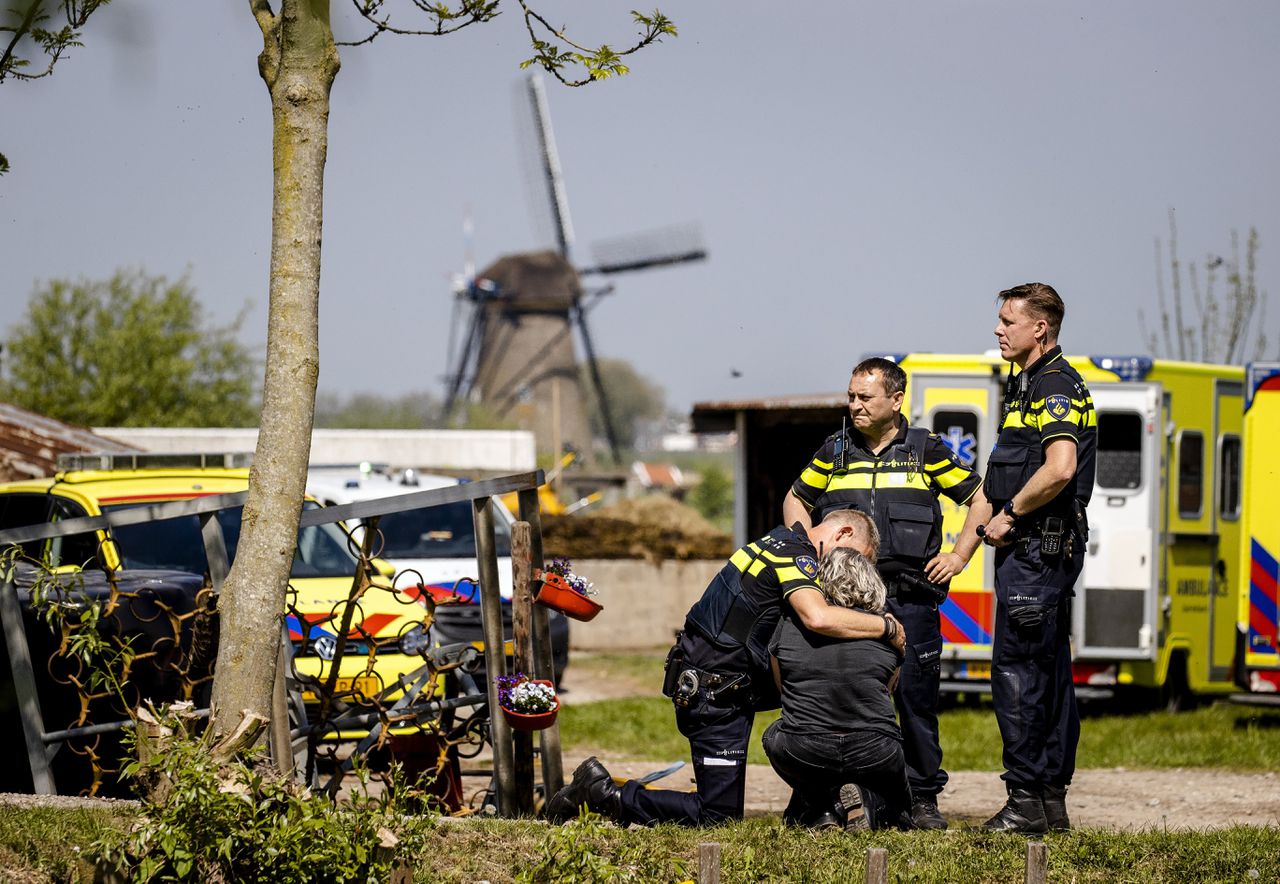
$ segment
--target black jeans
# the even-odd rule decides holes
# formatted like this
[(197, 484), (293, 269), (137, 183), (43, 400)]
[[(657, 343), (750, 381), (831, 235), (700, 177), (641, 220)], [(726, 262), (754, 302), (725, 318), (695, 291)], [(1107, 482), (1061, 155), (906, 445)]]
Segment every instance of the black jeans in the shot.
[(1028, 788), (1069, 785), (1074, 772), (1080, 724), (1076, 703), (1070, 650), (1071, 602), (1073, 587), (1083, 565), (1084, 543), (1076, 539), (1073, 556), (1041, 557), (1038, 537), (996, 551), (996, 609), (992, 664), (992, 698), (1003, 742), (1004, 779), (1009, 787)]
[(885, 828), (899, 823), (904, 815), (909, 819), (911, 800), (902, 747), (898, 740), (877, 732), (857, 731), (842, 733), (789, 733), (780, 720), (773, 723), (763, 734), (764, 749), (778, 775), (795, 790), (793, 808), (799, 803), (820, 811), (834, 806), (840, 787), (847, 783), (857, 783), (867, 795), (867, 810), (872, 828)]

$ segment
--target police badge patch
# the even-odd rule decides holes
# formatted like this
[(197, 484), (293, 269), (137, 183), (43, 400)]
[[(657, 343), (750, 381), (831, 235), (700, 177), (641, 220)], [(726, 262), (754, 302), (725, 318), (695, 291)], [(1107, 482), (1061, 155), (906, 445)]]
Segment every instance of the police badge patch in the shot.
[(804, 575), (810, 578), (816, 577), (818, 570), (817, 562), (811, 557), (807, 556), (798, 556), (795, 560), (795, 564)]
[(1056, 420), (1062, 420), (1068, 415), (1071, 409), (1071, 400), (1067, 395), (1057, 394), (1046, 397), (1045, 404), (1046, 410), (1050, 416)]

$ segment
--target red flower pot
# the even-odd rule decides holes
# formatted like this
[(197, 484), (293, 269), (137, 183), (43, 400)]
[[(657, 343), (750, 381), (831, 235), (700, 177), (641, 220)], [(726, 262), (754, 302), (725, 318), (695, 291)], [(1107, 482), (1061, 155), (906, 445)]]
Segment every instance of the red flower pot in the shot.
[[(556, 720), (560, 706), (559, 698), (557, 697), (553, 708), (545, 712), (535, 713), (522, 713), (500, 705), (504, 717), (512, 729), (522, 731), (535, 731), (545, 729), (551, 726)], [(552, 686), (552, 682), (545, 680), (531, 680), (535, 683)]]
[(591, 621), (604, 607), (571, 588), (561, 575), (547, 572), (543, 574), (541, 587), (536, 598), (537, 602), (562, 612), (567, 616), (580, 621)]

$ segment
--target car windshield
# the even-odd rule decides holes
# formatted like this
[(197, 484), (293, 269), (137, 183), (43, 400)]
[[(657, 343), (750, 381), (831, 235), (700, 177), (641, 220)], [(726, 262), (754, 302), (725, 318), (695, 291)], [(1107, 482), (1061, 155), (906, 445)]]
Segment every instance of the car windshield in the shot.
[[(125, 569), (172, 569), (202, 574), (209, 570), (197, 516), (188, 516), (172, 519), (112, 528), (111, 532)], [(349, 577), (355, 573), (355, 558), (348, 549), (345, 535), (334, 523), (301, 528), (291, 574), (292, 578)], [(217, 519), (223, 532), (229, 559), (234, 562), (240, 531), (242, 507), (218, 512)], [(143, 504), (128, 504), (102, 507), (105, 513), (131, 508)], [(318, 505), (308, 500), (304, 508), (313, 510)]]
[[(386, 514), (381, 517), (379, 524), (384, 543), (380, 556), (389, 559), (430, 558), (474, 558), (476, 554), (475, 538), (471, 505), (466, 501), (416, 510)], [(495, 514), (495, 543), (497, 556), (510, 556), (510, 530), (504, 519)]]

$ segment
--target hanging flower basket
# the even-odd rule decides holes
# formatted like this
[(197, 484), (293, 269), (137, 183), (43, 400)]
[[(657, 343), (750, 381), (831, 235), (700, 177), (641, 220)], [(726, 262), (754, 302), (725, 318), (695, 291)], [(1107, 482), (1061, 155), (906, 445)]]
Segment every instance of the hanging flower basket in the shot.
[(503, 716), (512, 729), (522, 731), (534, 731), (548, 728), (555, 722), (561, 704), (550, 681), (529, 679), (521, 673), (509, 676), (499, 676), (494, 679), (499, 687), (499, 703)]
[(546, 606), (560, 611), (569, 617), (582, 621), (590, 621), (602, 610), (603, 606), (571, 588), (559, 574), (545, 574), (536, 601)]

